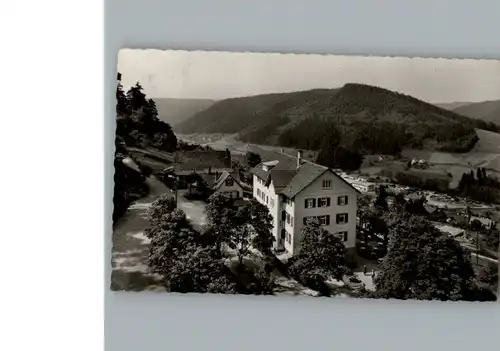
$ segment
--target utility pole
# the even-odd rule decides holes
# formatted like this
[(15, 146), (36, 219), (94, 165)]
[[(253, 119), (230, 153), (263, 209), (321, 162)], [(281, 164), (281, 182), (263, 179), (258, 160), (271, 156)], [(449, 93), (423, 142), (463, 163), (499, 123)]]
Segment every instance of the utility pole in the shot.
[(170, 189), (175, 193), (174, 197), (175, 195), (176, 210), (178, 207), (178, 184), (177, 177), (176, 177), (173, 175), (169, 175), (167, 176), (173, 180), (173, 185), (174, 189)]
[(476, 231), (476, 265), (479, 265), (479, 233), (480, 232)]

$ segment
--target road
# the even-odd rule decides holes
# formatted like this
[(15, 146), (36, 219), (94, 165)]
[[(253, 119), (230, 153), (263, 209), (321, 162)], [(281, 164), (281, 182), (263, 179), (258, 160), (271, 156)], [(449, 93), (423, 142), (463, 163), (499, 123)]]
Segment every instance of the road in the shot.
[(206, 223), (207, 219), (206, 212), (206, 204), (201, 201), (186, 200), (182, 195), (185, 192), (180, 191), (178, 195), (178, 208), (184, 211), (188, 220), (190, 220), (196, 229), (200, 229)]
[[(164, 194), (175, 195), (166, 185), (154, 177), (149, 177), (145, 180), (149, 188), (149, 194), (131, 204), (125, 214), (116, 223), (113, 229), (112, 267), (111, 288), (114, 290), (127, 290), (138, 291), (148, 289), (162, 289), (158, 283), (158, 278), (148, 272), (147, 260), (149, 249), (149, 240), (144, 234), (144, 230), (148, 227), (149, 223), (146, 217), (146, 212), (157, 197)], [(199, 201), (188, 202), (184, 197), (178, 196), (178, 207), (186, 213), (187, 218), (191, 220), (195, 228), (200, 228), (206, 221), (205, 205)]]
[(499, 261), (492, 258), (487, 257), (482, 255), (477, 255), (476, 253), (472, 252), (471, 255), (472, 257), (471, 262), (474, 264), (479, 263), (477, 264), (484, 267), (486, 266), (490, 263), (494, 263), (498, 265)]

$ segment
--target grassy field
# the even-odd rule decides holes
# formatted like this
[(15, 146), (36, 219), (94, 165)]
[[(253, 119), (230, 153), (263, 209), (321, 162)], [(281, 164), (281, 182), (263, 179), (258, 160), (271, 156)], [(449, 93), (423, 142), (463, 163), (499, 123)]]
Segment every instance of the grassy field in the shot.
[[(450, 174), (453, 176), (449, 187), (456, 187), (464, 172), (468, 172), (473, 168), (482, 167), (494, 172), (500, 179), (500, 134), (482, 130), (477, 130), (479, 140), (470, 152), (463, 154), (455, 153), (437, 152), (425, 150), (406, 149), (401, 153), (405, 158), (410, 159), (414, 158), (423, 159), (432, 165), (424, 172), (440, 174)], [(234, 151), (242, 153), (246, 151), (246, 144), (236, 139), (237, 134), (192, 134), (188, 135), (178, 135), (181, 139), (195, 143), (206, 144), (216, 149), (222, 150), (228, 148)], [(379, 155), (365, 156), (359, 172), (366, 175), (378, 176), (388, 171), (394, 173), (403, 171), (405, 167), (405, 161), (396, 160), (391, 156), (387, 156), (383, 155), (382, 161), (378, 161)], [(280, 152), (281, 147), (277, 146), (259, 145), (253, 145), (260, 148)], [(313, 152), (305, 152), (305, 157), (314, 161), (316, 154)], [(298, 150), (289, 148), (284, 148), (286, 153), (294, 155)]]
[[(243, 154), (247, 151), (247, 144), (252, 150), (252, 147), (257, 149), (259, 148), (270, 151), (279, 152), (283, 149), (285, 153), (292, 155), (296, 155), (298, 149), (292, 148), (286, 148), (278, 146), (263, 145), (253, 144), (249, 144), (242, 142), (237, 139), (237, 134), (205, 134), (197, 133), (195, 134), (177, 134), (178, 138), (188, 142), (201, 144), (202, 145), (207, 145), (217, 150), (224, 150), (227, 148), (231, 150), (231, 152), (235, 152)], [(309, 150), (302, 150), (305, 158), (312, 161), (316, 159), (317, 152)]]

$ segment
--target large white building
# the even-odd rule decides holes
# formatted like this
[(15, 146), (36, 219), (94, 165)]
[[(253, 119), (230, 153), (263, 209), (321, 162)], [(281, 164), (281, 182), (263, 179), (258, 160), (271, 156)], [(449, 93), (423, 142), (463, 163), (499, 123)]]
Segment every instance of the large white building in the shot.
[(300, 151), (296, 157), (281, 153), (266, 153), (263, 158), (263, 162), (252, 169), (253, 179), (253, 196), (261, 203), (267, 206), (273, 218), (273, 234), (275, 238), (275, 249), (284, 250), (291, 255), (297, 252), (301, 239), (301, 231), (304, 226), (308, 217), (317, 217), (326, 230), (339, 236), (349, 251), (355, 249), (356, 237), (356, 224), (357, 196), (359, 192), (332, 170), (309, 161), (303, 160)]

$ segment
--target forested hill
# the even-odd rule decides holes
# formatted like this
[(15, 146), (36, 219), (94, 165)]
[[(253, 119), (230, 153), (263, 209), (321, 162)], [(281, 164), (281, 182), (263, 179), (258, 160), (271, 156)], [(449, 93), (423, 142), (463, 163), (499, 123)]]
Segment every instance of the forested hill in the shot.
[(477, 139), (475, 128), (498, 132), (497, 127), (493, 124), (463, 116), (409, 96), (374, 86), (358, 84), (348, 84), (338, 89), (319, 89), (282, 94), (272, 94), (222, 100), (177, 126), (176, 130), (182, 133), (238, 133), (241, 140), (247, 142), (278, 145), (319, 150), (327, 144), (335, 144), (360, 153), (398, 153), (403, 147), (422, 148), (436, 150), (462, 152), (468, 151), (474, 144)]
[(205, 99), (186, 99), (164, 98), (154, 98), (158, 112), (158, 118), (163, 121), (169, 123), (172, 127), (188, 119), (197, 113), (206, 109), (215, 103), (215, 100)]
[(293, 96), (297, 95), (297, 93), (285, 93), (281, 94), (269, 94), (245, 97), (225, 99), (217, 102), (210, 107), (196, 114), (192, 117), (174, 127), (176, 132), (188, 134), (193, 133), (236, 133), (256, 123), (254, 118), (283, 101), (289, 100)]
[(458, 107), (453, 111), (462, 115), (482, 120), (486, 122), (493, 122), (500, 126), (500, 100), (495, 100), (491, 101), (487, 101), (476, 103), (469, 104), (465, 106)]
[(148, 188), (144, 172), (140, 172), (124, 164), (123, 160), (129, 156), (127, 146), (142, 147), (151, 147), (170, 152), (177, 149), (177, 139), (169, 124), (159, 119), (155, 102), (147, 97), (142, 91), (142, 86), (138, 83), (125, 92), (121, 83), (121, 74), (117, 73), (116, 102), (116, 116), (115, 157), (114, 162), (115, 172), (114, 177), (113, 220), (114, 224), (125, 212), (130, 203), (147, 194)]

